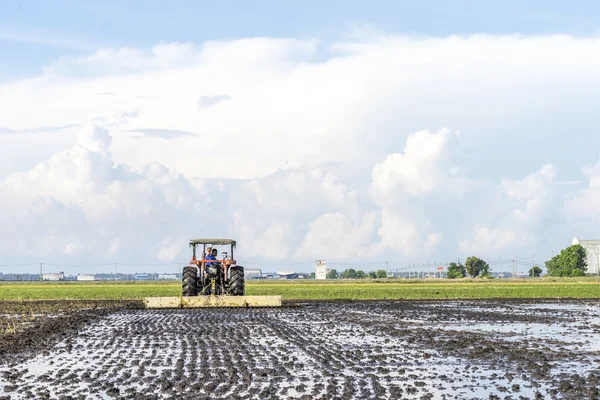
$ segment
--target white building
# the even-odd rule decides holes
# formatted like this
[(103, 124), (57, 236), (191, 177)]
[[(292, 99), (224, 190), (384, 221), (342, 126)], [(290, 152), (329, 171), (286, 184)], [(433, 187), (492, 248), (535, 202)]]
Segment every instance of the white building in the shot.
[(316, 261), (315, 270), (315, 279), (323, 280), (326, 279), (327, 271), (327, 269), (326, 264), (324, 260), (318, 260)]
[(61, 273), (46, 273), (42, 274), (42, 280), (53, 281), (65, 280), (64, 279), (64, 272), (59, 272)]
[(162, 274), (158, 276), (159, 281), (160, 280), (178, 280), (177, 276), (174, 274)]
[(572, 246), (573, 245), (579, 244), (585, 249), (587, 258), (587, 268), (586, 273), (591, 274), (598, 274), (600, 271), (600, 240), (585, 240), (579, 239), (575, 237), (572, 242)]
[(245, 269), (244, 272), (245, 278), (248, 279), (258, 279), (262, 278), (262, 271), (259, 269)]
[(77, 276), (77, 281), (94, 281), (95, 279), (94, 275), (84, 274), (80, 274), (78, 275)]

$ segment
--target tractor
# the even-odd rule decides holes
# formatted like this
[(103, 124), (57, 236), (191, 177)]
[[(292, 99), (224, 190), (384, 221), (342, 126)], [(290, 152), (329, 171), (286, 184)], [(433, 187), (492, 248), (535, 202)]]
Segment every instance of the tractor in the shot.
[[(244, 268), (237, 265), (235, 259), (233, 258), (236, 245), (236, 241), (229, 239), (194, 239), (190, 241), (190, 245), (193, 249), (193, 255), (189, 266), (184, 267), (182, 274), (182, 295), (187, 296), (210, 295), (220, 295), (243, 296), (245, 292)], [(215, 247), (218, 246), (230, 246), (230, 253), (222, 252), (222, 256), (219, 260), (217, 248)], [(202, 256), (200, 260), (197, 259), (197, 249), (199, 245), (203, 245)], [(211, 254), (207, 254), (207, 244), (212, 251), (212, 256), (216, 259), (206, 259)]]
[[(144, 297), (145, 308), (153, 309), (184, 308), (204, 308), (208, 307), (225, 308), (240, 307), (244, 308), (261, 307), (282, 307), (281, 295), (251, 296), (245, 296), (245, 283), (244, 268), (237, 265), (233, 252), (237, 241), (229, 239), (193, 239), (188, 243), (193, 249), (193, 256), (189, 264), (182, 269), (182, 295), (167, 297)], [(230, 246), (230, 253), (223, 252), (221, 258), (217, 257), (215, 246)], [(196, 253), (200, 244), (202, 247), (202, 253), (199, 260)], [(207, 245), (212, 249), (211, 257), (207, 252)]]

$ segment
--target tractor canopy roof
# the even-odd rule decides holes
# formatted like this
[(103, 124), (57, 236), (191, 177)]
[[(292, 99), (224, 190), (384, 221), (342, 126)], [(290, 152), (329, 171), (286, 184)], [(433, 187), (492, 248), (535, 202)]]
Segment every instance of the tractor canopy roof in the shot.
[(190, 245), (204, 244), (217, 245), (231, 245), (235, 247), (236, 245), (236, 241), (231, 239), (191, 239), (190, 241)]

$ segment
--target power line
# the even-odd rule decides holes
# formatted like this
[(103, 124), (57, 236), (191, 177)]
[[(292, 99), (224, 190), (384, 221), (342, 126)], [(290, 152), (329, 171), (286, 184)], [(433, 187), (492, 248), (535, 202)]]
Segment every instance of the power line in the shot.
[(132, 266), (172, 266), (182, 264), (180, 263), (159, 263), (155, 264), (147, 263), (138, 264), (130, 263), (111, 263), (105, 265), (112, 265), (117, 264), (115, 265)]
[(71, 267), (94, 267), (107, 266), (111, 266), (115, 264), (113, 263), (99, 264), (63, 264), (45, 263), (46, 262), (42, 263), (45, 265), (52, 266)]
[(4, 264), (0, 265), (0, 267), (14, 267), (31, 266), (37, 266), (40, 264), (38, 263), (30, 263), (28, 264)]
[[(432, 262), (418, 262), (375, 261), (373, 262), (355, 263), (335, 262), (328, 262), (327, 265), (344, 266), (365, 266), (389, 264), (396, 267), (396, 269), (421, 270), (430, 265), (434, 266), (448, 264), (448, 261)], [(75, 267), (79, 268), (94, 267), (122, 266), (139, 267), (166, 267), (179, 266), (183, 263), (124, 263), (120, 262), (91, 264), (76, 264), (48, 263), (44, 262), (43, 265), (54, 267)], [(507, 265), (531, 266), (532, 263), (530, 259), (518, 256), (513, 257), (515, 258), (510, 258), (497, 260), (495, 259), (487, 262), (490, 266)], [(311, 261), (271, 263), (257, 261), (243, 262), (247, 265), (282, 266), (309, 265), (314, 264), (315, 261), (311, 260)], [(36, 266), (41, 263), (20, 263), (18, 264), (0, 264), (0, 268), (4, 268)], [(536, 265), (542, 265), (543, 263), (537, 262)]]
[(329, 265), (345, 265), (349, 266), (372, 265), (377, 265), (386, 264), (386, 262), (384, 261), (382, 262), (363, 263), (326, 263)]
[[(314, 261), (303, 262), (291, 263), (270, 263), (256, 262), (252, 261), (254, 262), (245, 262), (246, 265), (252, 264), (263, 265), (278, 266), (297, 265), (313, 264), (316, 262)], [(327, 263), (330, 264), (332, 263)]]

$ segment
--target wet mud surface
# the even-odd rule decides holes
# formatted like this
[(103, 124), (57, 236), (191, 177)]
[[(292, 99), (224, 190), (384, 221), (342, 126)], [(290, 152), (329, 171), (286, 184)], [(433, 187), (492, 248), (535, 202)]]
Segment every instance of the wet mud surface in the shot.
[(299, 308), (219, 310), (141, 310), (134, 304), (115, 304), (63, 313), (60, 318), (76, 321), (64, 329), (54, 324), (54, 341), (44, 341), (43, 335), (52, 335), (47, 329), (24, 335), (33, 341), (42, 340), (45, 346), (16, 344), (0, 358), (0, 399), (201, 399), (205, 398), (252, 399), (288, 398), (323, 399), (600, 399), (600, 301), (523, 301), (489, 300), (484, 301), (412, 301), (306, 302)]
[(92, 322), (117, 310), (143, 308), (143, 303), (139, 301), (100, 301), (74, 300), (72, 301), (0, 301), (0, 364), (21, 359), (25, 356), (45, 351), (58, 342), (76, 333), (78, 329)]

